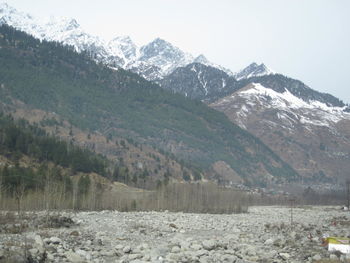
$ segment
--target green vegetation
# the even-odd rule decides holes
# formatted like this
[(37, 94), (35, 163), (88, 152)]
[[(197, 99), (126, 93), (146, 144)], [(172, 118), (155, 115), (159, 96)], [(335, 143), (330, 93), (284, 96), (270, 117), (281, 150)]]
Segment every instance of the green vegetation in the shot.
[(3, 116), (0, 115), (0, 154), (8, 157), (14, 160), (18, 159), (23, 155), (31, 157), (41, 162), (52, 162), (57, 165), (67, 168), (71, 168), (73, 173), (80, 172), (88, 173), (93, 172), (97, 173), (101, 175), (106, 175), (107, 161), (106, 159), (88, 150), (80, 148), (59, 140), (55, 137), (49, 136), (41, 129), (35, 126), (31, 125), (27, 122), (23, 120), (16, 122), (9, 117)]
[[(103, 157), (85, 149), (80, 148), (59, 140), (56, 138), (48, 135), (41, 129), (36, 126), (31, 125), (24, 120), (14, 121), (11, 117), (0, 114), (0, 156), (6, 157), (7, 161), (0, 164), (0, 206), (7, 202), (11, 206), (11, 200), (15, 200), (16, 206), (19, 212), (21, 209), (23, 199), (30, 203), (30, 197), (35, 199), (36, 205), (40, 202), (41, 208), (46, 207), (56, 207), (62, 205), (76, 209), (81, 208), (86, 201), (86, 196), (90, 195), (89, 191), (93, 188), (95, 196), (102, 190), (96, 183), (92, 188), (90, 178), (87, 174), (94, 172), (104, 176), (107, 175), (107, 167), (108, 161)], [(76, 180), (71, 176), (79, 173), (86, 173)], [(2, 204), (1, 200), (6, 200)], [(73, 181), (77, 181), (76, 185)]]
[[(202, 169), (207, 169), (215, 162), (221, 160), (227, 162), (240, 176), (247, 176), (258, 173), (262, 168), (277, 177), (282, 177), (290, 180), (298, 177), (294, 171), (259, 140), (230, 122), (224, 114), (211, 109), (199, 101), (193, 101), (182, 96), (165, 91), (155, 84), (147, 81), (137, 75), (127, 71), (121, 70), (116, 71), (97, 64), (88, 58), (87, 54), (76, 54), (71, 47), (64, 47), (57, 43), (42, 41), (37, 40), (4, 24), (0, 29), (0, 101), (8, 105), (19, 100), (33, 107), (56, 113), (80, 128), (93, 131), (101, 131), (108, 130), (111, 136), (117, 135), (132, 139), (136, 142), (145, 143), (157, 146), (165, 151), (171, 151), (173, 146), (181, 145), (174, 153), (178, 158), (194, 164)], [(200, 179), (200, 175), (195, 174), (195, 180)], [(74, 169), (82, 169), (86, 166), (79, 166)]]

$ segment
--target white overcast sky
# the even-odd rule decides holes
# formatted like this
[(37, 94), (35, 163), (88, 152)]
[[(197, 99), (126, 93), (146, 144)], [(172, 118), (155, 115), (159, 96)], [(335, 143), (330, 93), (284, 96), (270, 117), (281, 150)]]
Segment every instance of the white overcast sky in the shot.
[(346, 102), (350, 102), (350, 0), (100, 0), (96, 1), (84, 0), (4, 0), (9, 4), (17, 9), (31, 14), (38, 17), (54, 15), (76, 18), (79, 24), (89, 33), (100, 36), (107, 40), (119, 35), (129, 35), (138, 45), (142, 45), (158, 37), (165, 39), (180, 48), (195, 55), (203, 54), (211, 61), (236, 71), (246, 66), (252, 62), (264, 63), (273, 70), (288, 76), (299, 79), (314, 89), (333, 94)]

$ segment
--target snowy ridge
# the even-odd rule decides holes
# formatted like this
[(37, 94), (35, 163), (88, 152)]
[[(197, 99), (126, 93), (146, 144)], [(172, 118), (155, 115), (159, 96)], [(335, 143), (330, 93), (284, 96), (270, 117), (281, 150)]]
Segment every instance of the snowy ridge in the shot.
[(275, 74), (275, 72), (264, 65), (263, 63), (259, 65), (256, 63), (254, 62), (248, 66), (240, 71), (235, 73), (234, 76), (236, 79), (237, 80), (247, 79), (253, 77), (257, 77), (266, 75)]
[(92, 58), (113, 68), (122, 68), (134, 71), (149, 80), (160, 79), (169, 74), (179, 67), (185, 66), (194, 62), (198, 62), (218, 68), (232, 75), (232, 72), (220, 66), (210, 62), (202, 55), (195, 58), (191, 54), (184, 52), (170, 43), (158, 38), (146, 45), (139, 47), (133, 42), (129, 36), (120, 36), (115, 38), (108, 42), (96, 36), (88, 34), (78, 23), (75, 19), (69, 18), (61, 18), (53, 17), (42, 19), (38, 19), (28, 14), (18, 11), (5, 3), (0, 3), (0, 24), (5, 23), (29, 34), (41, 40), (54, 41), (73, 46), (77, 52), (87, 51)]
[[(311, 101), (307, 102), (291, 94), (287, 89), (282, 94), (271, 89), (265, 87), (258, 83), (253, 83), (244, 89), (217, 102), (215, 106), (227, 108), (230, 105), (238, 105), (234, 102), (244, 99), (245, 103), (242, 103), (236, 114), (239, 119), (239, 123), (243, 128), (245, 127), (244, 123), (250, 114), (257, 110), (262, 110), (271, 109), (275, 110), (278, 123), (283, 123), (285, 128), (292, 129), (297, 124), (302, 124), (306, 126), (319, 126), (332, 127), (333, 125), (341, 120), (346, 119), (350, 120), (350, 113), (345, 112), (346, 107), (331, 107), (318, 101)], [(278, 125), (277, 122), (273, 125)]]
[(161, 68), (163, 76), (169, 74), (178, 67), (181, 67), (190, 64), (194, 59), (192, 55), (188, 53), (184, 52), (178, 48), (173, 46), (172, 44), (160, 38), (157, 38), (150, 43), (140, 48), (140, 56), (138, 59), (141, 61), (146, 62)]
[(232, 71), (217, 64), (213, 63), (208, 60), (207, 59), (203, 54), (202, 54), (195, 58), (193, 62), (203, 64), (203, 65), (213, 67), (219, 69), (223, 71), (230, 76), (232, 76), (234, 75)]

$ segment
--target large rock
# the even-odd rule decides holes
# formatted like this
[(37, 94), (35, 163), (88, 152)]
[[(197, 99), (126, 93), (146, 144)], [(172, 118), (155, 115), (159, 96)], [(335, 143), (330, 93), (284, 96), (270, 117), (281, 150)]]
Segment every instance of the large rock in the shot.
[(268, 246), (269, 246), (273, 244), (274, 242), (275, 241), (271, 238), (268, 239), (263, 243)]
[(194, 250), (201, 250), (203, 248), (202, 245), (195, 243), (191, 245), (191, 248)]
[(4, 250), (0, 249), (0, 259), (4, 258), (5, 252)]
[(65, 255), (68, 260), (73, 263), (81, 263), (85, 262), (85, 259), (83, 258), (78, 254), (72, 251), (70, 251), (66, 252), (66, 255)]
[(179, 246), (173, 246), (171, 250), (171, 253), (179, 253), (181, 250)]
[(49, 239), (49, 243), (55, 244), (59, 244), (63, 241), (59, 238), (57, 237), (52, 237)]
[(126, 254), (131, 252), (132, 250), (130, 246), (126, 246), (123, 248), (123, 252), (126, 253)]
[(284, 260), (286, 260), (290, 259), (291, 255), (287, 253), (279, 253), (279, 256)]
[(203, 248), (207, 250), (212, 250), (216, 248), (216, 242), (213, 240), (206, 240), (202, 242)]

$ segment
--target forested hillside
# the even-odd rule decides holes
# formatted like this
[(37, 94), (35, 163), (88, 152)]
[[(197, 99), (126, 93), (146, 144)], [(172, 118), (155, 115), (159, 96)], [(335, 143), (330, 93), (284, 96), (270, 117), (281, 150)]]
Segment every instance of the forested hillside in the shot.
[(94, 172), (104, 176), (106, 175), (107, 161), (104, 157), (96, 155), (96, 154), (88, 150), (80, 148), (51, 136), (49, 136), (41, 129), (35, 126), (30, 125), (25, 120), (13, 121), (11, 117), (0, 115), (0, 154), (5, 156), (14, 161), (24, 155), (31, 157), (41, 162), (52, 162), (55, 164), (63, 167), (72, 169), (73, 173), (80, 172), (90, 173)]
[(180, 95), (170, 93), (132, 73), (122, 70), (116, 71), (97, 64), (88, 58), (87, 54), (78, 54), (68, 47), (64, 47), (57, 43), (40, 41), (24, 33), (17, 31), (3, 24), (0, 29), (0, 99), (3, 104), (10, 105), (18, 100), (32, 107), (56, 113), (78, 127), (87, 130), (104, 132), (109, 138), (120, 137), (130, 138), (134, 140), (156, 146), (162, 150), (170, 152), (180, 159), (184, 159), (203, 169), (209, 169), (215, 162), (224, 161), (240, 176), (246, 178), (263, 175), (262, 181), (271, 175), (278, 179), (292, 180), (299, 176), (294, 171), (259, 140), (230, 122), (225, 115), (210, 108), (198, 101), (193, 101)]
[[(108, 163), (107, 159), (90, 151), (59, 140), (56, 138), (48, 135), (41, 129), (36, 126), (31, 125), (25, 120), (14, 121), (11, 117), (0, 114), (0, 207), (2, 199), (8, 200), (15, 199), (18, 203), (19, 210), (21, 201), (30, 191), (37, 194), (44, 193), (51, 196), (54, 192), (62, 197), (61, 204), (63, 204), (63, 199), (72, 201), (73, 193), (75, 202), (74, 206), (78, 209), (79, 203), (79, 198), (83, 198), (87, 193), (90, 188), (90, 178), (89, 174), (98, 174), (103, 176), (107, 176), (107, 171)], [(78, 175), (75, 186), (76, 190), (74, 192), (74, 175)]]

